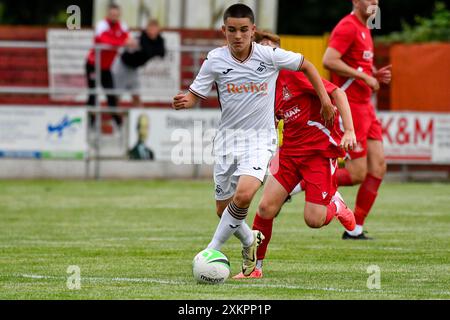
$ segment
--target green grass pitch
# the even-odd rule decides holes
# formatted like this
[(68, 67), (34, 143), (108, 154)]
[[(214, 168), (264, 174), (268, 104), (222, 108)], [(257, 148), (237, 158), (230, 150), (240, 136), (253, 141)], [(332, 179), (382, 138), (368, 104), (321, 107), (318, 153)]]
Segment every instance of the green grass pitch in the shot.
[[(218, 222), (215, 212), (212, 181), (114, 181), (92, 182), (18, 181), (0, 181), (0, 299), (168, 299), (172, 300), (197, 299), (268, 299), (450, 299), (450, 184), (384, 184), (377, 203), (367, 223), (367, 229), (376, 240), (371, 242), (349, 242), (341, 240), (342, 230), (337, 220), (322, 230), (309, 230), (303, 222), (303, 195), (297, 196), (292, 203), (286, 205), (276, 223), (264, 271), (265, 279), (242, 281), (229, 280), (222, 286), (196, 285), (191, 274), (191, 263), (194, 256), (208, 244)], [(230, 259), (233, 274), (238, 273), (240, 264), (240, 243), (233, 237), (222, 250)], [(368, 290), (368, 266), (379, 266), (381, 273), (381, 290)], [(69, 266), (80, 267), (81, 290), (68, 290), (67, 283)], [(357, 188), (341, 189), (348, 203), (352, 208)], [(253, 218), (260, 193), (251, 208), (250, 224)]]

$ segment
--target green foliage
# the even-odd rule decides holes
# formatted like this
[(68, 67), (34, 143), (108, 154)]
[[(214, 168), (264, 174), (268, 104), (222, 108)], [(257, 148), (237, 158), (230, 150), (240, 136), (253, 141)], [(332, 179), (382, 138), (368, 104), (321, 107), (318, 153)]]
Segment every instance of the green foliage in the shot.
[(450, 42), (450, 12), (442, 2), (437, 2), (431, 18), (427, 18), (418, 16), (415, 17), (416, 26), (412, 26), (402, 20), (402, 31), (392, 33), (389, 35), (377, 38), (377, 41), (390, 43), (394, 42), (411, 43), (419, 43), (439, 41), (440, 42)]
[(54, 25), (66, 25), (66, 23), (68, 16), (66, 10), (60, 10), (59, 12), (49, 18), (49, 24)]

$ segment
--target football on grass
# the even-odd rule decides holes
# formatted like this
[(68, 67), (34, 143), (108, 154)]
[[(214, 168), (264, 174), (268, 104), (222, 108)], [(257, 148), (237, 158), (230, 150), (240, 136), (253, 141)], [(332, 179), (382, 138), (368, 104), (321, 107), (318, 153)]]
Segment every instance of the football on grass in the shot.
[(193, 261), (193, 274), (195, 279), (198, 283), (205, 284), (223, 284), (228, 278), (230, 274), (230, 264), (228, 258), (222, 253), (218, 251), (210, 249), (207, 249), (202, 251), (196, 255)]

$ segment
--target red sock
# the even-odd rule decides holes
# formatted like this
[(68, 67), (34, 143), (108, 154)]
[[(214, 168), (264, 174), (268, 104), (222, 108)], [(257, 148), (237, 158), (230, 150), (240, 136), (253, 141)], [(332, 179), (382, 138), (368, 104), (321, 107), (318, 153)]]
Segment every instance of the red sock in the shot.
[(382, 182), (382, 179), (373, 176), (368, 174), (365, 180), (361, 186), (358, 193), (356, 201), (355, 214), (356, 224), (362, 226), (363, 226), (366, 219), (375, 201), (378, 194), (378, 190)]
[(330, 224), (333, 219), (336, 215), (337, 211), (337, 208), (335, 204), (334, 203), (330, 203), (327, 207), (327, 215), (326, 219), (324, 223), (324, 226), (326, 226)]
[(354, 184), (352, 180), (351, 176), (348, 170), (344, 168), (338, 168), (336, 174), (338, 186), (353, 186)]
[(253, 226), (253, 230), (257, 230), (262, 232), (265, 237), (265, 239), (259, 247), (258, 246), (257, 253), (257, 259), (260, 260), (264, 260), (268, 245), (271, 239), (272, 233), (273, 223), (274, 219), (268, 220), (261, 218), (258, 213), (257, 213), (254, 220)]

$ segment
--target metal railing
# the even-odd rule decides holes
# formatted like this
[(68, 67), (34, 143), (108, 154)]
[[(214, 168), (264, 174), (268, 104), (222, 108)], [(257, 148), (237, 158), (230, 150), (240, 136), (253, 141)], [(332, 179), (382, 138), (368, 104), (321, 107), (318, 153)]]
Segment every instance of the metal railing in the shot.
[[(95, 115), (95, 120), (93, 146), (94, 153), (92, 156), (89, 151), (85, 158), (86, 164), (86, 177), (90, 176), (89, 170), (91, 161), (94, 161), (94, 175), (95, 179), (100, 179), (100, 164), (102, 159), (100, 155), (100, 138), (102, 134), (102, 114), (115, 114), (128, 115), (130, 109), (121, 107), (107, 108), (102, 107), (100, 97), (102, 94), (107, 95), (114, 95), (118, 96), (126, 94), (135, 94), (144, 95), (149, 93), (149, 91), (143, 90), (105, 89), (101, 87), (101, 52), (104, 50), (117, 50), (121, 48), (107, 45), (81, 46), (76, 46), (72, 44), (56, 45), (51, 46), (46, 42), (22, 41), (0, 41), (0, 50), (7, 48), (14, 49), (47, 49), (51, 48), (76, 49), (89, 49), (94, 48), (95, 52), (95, 89), (83, 88), (61, 88), (12, 86), (0, 87), (0, 94), (41, 95), (51, 94), (74, 95), (96, 95), (96, 106), (81, 106), (87, 110), (88, 120), (91, 115)], [(202, 56), (216, 47), (182, 46), (174, 52), (179, 53), (192, 53), (193, 65), (188, 67), (181, 67), (180, 73), (187, 71), (196, 74), (200, 69)], [(88, 125), (88, 138), (92, 129)], [(172, 50), (168, 49), (166, 51), (170, 52)]]

